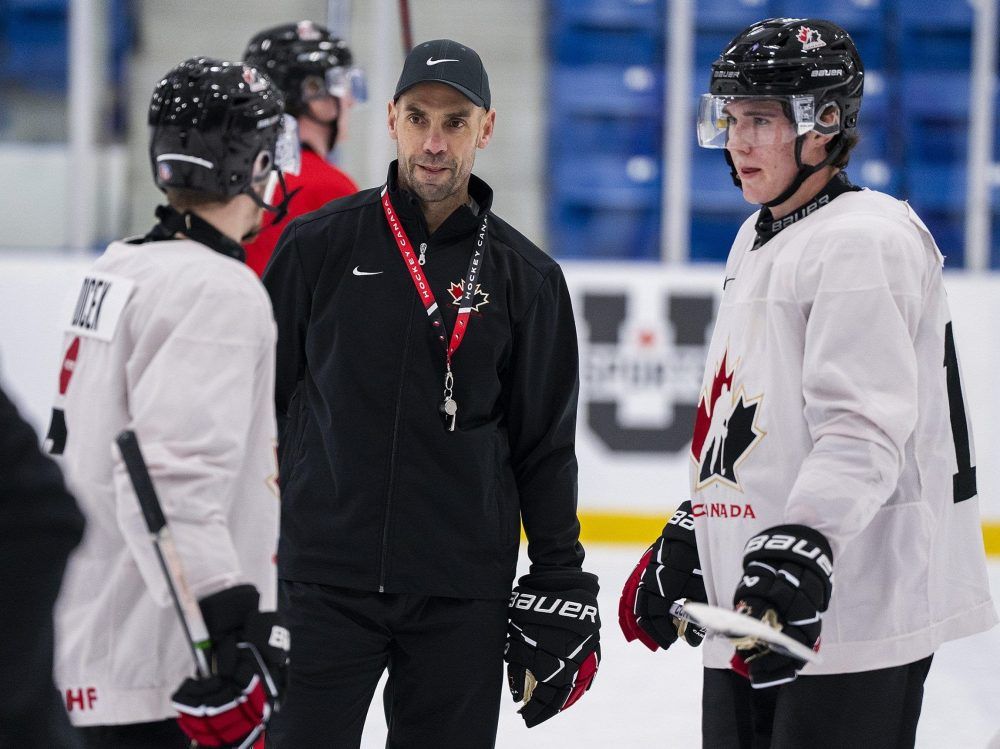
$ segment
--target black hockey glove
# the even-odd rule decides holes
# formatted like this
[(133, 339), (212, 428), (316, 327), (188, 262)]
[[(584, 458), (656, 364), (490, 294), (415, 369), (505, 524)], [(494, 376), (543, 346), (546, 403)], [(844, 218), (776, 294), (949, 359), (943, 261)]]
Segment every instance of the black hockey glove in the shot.
[(171, 697), (181, 729), (200, 746), (211, 747), (231, 746), (250, 747), (261, 738), (272, 713), (276, 709), (284, 688), (290, 640), (288, 630), (279, 624), (276, 612), (258, 612), (259, 594), (252, 585), (240, 585), (201, 599), (200, 605), (211, 640), (212, 675), (208, 679), (188, 678)]
[[(782, 525), (771, 528), (752, 537), (745, 547), (742, 580), (733, 598), (736, 610), (763, 621), (809, 647), (818, 651), (821, 627), (821, 614), (828, 606), (832, 590), (832, 552), (829, 543), (820, 532), (803, 525)], [(737, 654), (746, 664), (753, 687), (761, 689), (793, 681), (805, 663), (799, 659), (772, 651), (767, 644), (752, 639), (736, 640)]]
[(693, 646), (700, 645), (704, 637), (704, 630), (672, 614), (670, 609), (676, 600), (685, 599), (703, 603), (707, 601), (696, 542), (690, 501), (684, 501), (667, 522), (660, 537), (649, 547), (625, 583), (619, 603), (619, 623), (626, 640), (630, 642), (637, 639), (653, 652), (660, 647), (666, 649), (680, 637)]
[(573, 705), (590, 687), (598, 669), (601, 655), (599, 640), (600, 620), (596, 598), (599, 588), (596, 575), (576, 570), (530, 574), (521, 577), (510, 598), (508, 635), (504, 658), (507, 662), (508, 682), (514, 701), (525, 703), (519, 712), (529, 729)]

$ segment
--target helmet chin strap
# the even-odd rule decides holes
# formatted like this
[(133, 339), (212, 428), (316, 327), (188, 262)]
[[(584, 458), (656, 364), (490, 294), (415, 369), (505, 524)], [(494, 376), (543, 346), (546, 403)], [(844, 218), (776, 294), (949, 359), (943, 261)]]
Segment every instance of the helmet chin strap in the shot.
[(161, 205), (156, 208), (155, 213), (159, 223), (139, 241), (139, 243), (170, 240), (181, 234), (218, 252), (241, 262), (245, 262), (245, 252), (242, 246), (221, 232), (211, 224), (192, 212), (181, 213), (169, 205)]
[(807, 179), (814, 174), (832, 163), (842, 152), (844, 145), (843, 135), (838, 135), (834, 146), (827, 155), (820, 163), (813, 165), (804, 165), (801, 160), (801, 153), (806, 135), (796, 137), (795, 150), (795, 155), (798, 172), (788, 187), (779, 195), (770, 201), (766, 201), (763, 205), (770, 208), (781, 204), (791, 198)]
[[(806, 134), (797, 137), (795, 141), (795, 157), (798, 170), (788, 187), (772, 200), (763, 203), (763, 205), (770, 208), (781, 204), (791, 198), (807, 179), (814, 174), (829, 165), (840, 156), (844, 147), (844, 139), (842, 133), (837, 136), (834, 147), (820, 163), (813, 165), (806, 165), (802, 163), (801, 154)], [(735, 186), (741, 188), (742, 184), (733, 161), (728, 150), (725, 150), (725, 158), (730, 167), (730, 173)]]
[(272, 226), (278, 224), (284, 219), (288, 212), (289, 205), (292, 198), (303, 188), (300, 186), (288, 193), (283, 174), (280, 170), (276, 170), (277, 178), (280, 185), (283, 197), (280, 203), (276, 204), (268, 204), (252, 187), (248, 187), (244, 194), (249, 195), (256, 205), (265, 210), (274, 214), (269, 225)]

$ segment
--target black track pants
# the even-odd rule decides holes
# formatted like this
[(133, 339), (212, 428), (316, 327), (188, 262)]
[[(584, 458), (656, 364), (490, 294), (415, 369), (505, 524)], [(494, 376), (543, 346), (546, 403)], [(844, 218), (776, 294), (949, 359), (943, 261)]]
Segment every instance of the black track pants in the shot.
[(281, 580), (278, 605), (290, 630), (292, 646), (287, 696), (269, 731), (268, 749), (354, 749), (359, 746), (367, 711), (382, 672), (388, 668), (388, 680), (383, 697), (388, 729), (388, 748), (461, 747), (468, 749), (490, 749), (495, 743), (503, 678), (502, 659), (507, 623), (507, 601), (382, 594)]
[(78, 729), (87, 749), (188, 749), (191, 743), (187, 736), (183, 733), (174, 719), (147, 723), (86, 727)]
[(801, 676), (791, 683), (770, 689), (754, 690), (747, 679), (728, 669), (704, 669), (702, 724), (703, 748), (708, 749), (840, 749), (848, 747), (877, 747), (881, 749), (912, 749), (923, 698), (923, 686), (931, 664), (932, 656), (907, 665), (864, 672), (815, 676)]

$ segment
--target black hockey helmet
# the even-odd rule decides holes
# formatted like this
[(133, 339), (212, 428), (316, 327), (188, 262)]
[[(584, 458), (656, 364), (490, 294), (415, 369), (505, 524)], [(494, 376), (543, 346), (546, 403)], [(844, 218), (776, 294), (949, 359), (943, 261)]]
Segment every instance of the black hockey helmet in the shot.
[[(323, 91), (339, 98), (350, 92), (356, 101), (364, 101), (366, 97), (364, 72), (353, 65), (353, 55), (345, 41), (332, 35), (328, 29), (308, 20), (286, 24), (262, 31), (251, 39), (244, 54), (245, 61), (265, 73), (284, 94), (287, 111), (295, 117), (305, 113), (308, 99)], [(325, 82), (323, 89), (314, 85), (317, 78)]]
[(243, 64), (200, 57), (188, 59), (167, 73), (155, 88), (150, 105), (148, 120), (150, 128), (150, 159), (156, 184), (162, 190), (177, 188), (206, 193), (225, 198), (247, 193), (265, 208), (275, 209), (262, 203), (254, 188), (282, 170), (296, 172), (298, 140), (293, 118), (284, 116), (282, 95), (257, 69)]
[[(740, 97), (778, 99), (795, 127), (796, 151), (799, 173), (789, 189), (767, 205), (780, 204), (793, 193), (809, 175), (833, 162), (845, 147), (844, 137), (855, 133), (863, 95), (864, 67), (856, 46), (846, 31), (833, 22), (819, 19), (772, 18), (753, 24), (738, 34), (713, 63), (708, 95), (703, 95), (699, 109), (699, 142), (701, 146), (726, 148), (726, 118), (723, 111), (728, 103)], [(828, 156), (821, 164), (812, 167), (802, 165), (800, 159), (803, 136), (813, 130), (828, 135), (837, 135)], [(825, 125), (820, 119), (833, 104), (837, 107), (839, 118), (837, 124)], [(740, 184), (734, 171), (734, 183)]]

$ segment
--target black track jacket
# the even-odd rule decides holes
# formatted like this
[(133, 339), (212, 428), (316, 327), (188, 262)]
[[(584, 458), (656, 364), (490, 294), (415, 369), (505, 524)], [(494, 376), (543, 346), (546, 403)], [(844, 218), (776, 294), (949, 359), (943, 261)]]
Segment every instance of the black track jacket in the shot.
[[(578, 391), (578, 349), (570, 297), (559, 265), (510, 226), (491, 214), (488, 225), (489, 244), (468, 332), (453, 360), (458, 429), (448, 432), (441, 412), (446, 354), (429, 321), (388, 225), (376, 188), (331, 203), (290, 223), (264, 276), (278, 326), (276, 394), (282, 503), (278, 567), (282, 579), (390, 593), (500, 599), (510, 594), (518, 552), (520, 519), (528, 536), (532, 572), (581, 567), (583, 556), (576, 513), (577, 471), (575, 432)], [(427, 243), (425, 272), (450, 332), (459, 306), (452, 303), (466, 273), (481, 219), (465, 206), (458, 208), (430, 237), (416, 198), (397, 186), (395, 161), (389, 168), (389, 195), (413, 247)], [(492, 189), (473, 175), (468, 190), (482, 211), (491, 208)]]
[(58, 693), (53, 682), (53, 612), (68, 557), (83, 535), (84, 519), (74, 498), (68, 493), (57, 465), (39, 450), (37, 436), (0, 389), (0, 567), (0, 606), (4, 619), (4, 634), (0, 641), (0, 661), (9, 686), (0, 693), (0, 749), (19, 747), (45, 747), (49, 749), (68, 749), (82, 745), (69, 723), (64, 696)]

